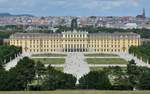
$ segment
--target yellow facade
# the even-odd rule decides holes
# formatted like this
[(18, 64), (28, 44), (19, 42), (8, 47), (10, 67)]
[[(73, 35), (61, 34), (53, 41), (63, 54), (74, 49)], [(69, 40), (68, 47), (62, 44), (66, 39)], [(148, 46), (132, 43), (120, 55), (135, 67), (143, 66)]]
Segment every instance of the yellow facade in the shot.
[(133, 33), (97, 33), (79, 32), (76, 31), (72, 32), (67, 32), (47, 34), (48, 33), (18, 33), (11, 35), (9, 41), (10, 41), (10, 45), (13, 45), (22, 47), (23, 51), (23, 52), (38, 53), (43, 53), (60, 52), (92, 52), (105, 53), (124, 52), (128, 52), (129, 47), (133, 45), (134, 46), (138, 46), (141, 44), (140, 39), (140, 35)]

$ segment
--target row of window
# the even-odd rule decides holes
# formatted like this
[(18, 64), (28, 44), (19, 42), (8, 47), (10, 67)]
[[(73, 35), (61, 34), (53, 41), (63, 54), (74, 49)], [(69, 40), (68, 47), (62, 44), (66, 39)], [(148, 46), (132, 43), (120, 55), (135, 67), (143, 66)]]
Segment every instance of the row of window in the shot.
[[(109, 45), (109, 44), (96, 44), (96, 45), (95, 44), (64, 44), (64, 46), (65, 48), (85, 48), (85, 47), (92, 47), (93, 48), (93, 47), (98, 47), (99, 49), (100, 47), (118, 47), (118, 48), (123, 46), (126, 47), (127, 46), (130, 47), (131, 45), (133, 45), (133, 44), (128, 44), (128, 45), (124, 44), (123, 45), (117, 45), (115, 44), (115, 45), (111, 44)], [(54, 45), (27, 45), (28, 44), (24, 45), (24, 46), (29, 46), (30, 48), (41, 48), (44, 47), (44, 48), (55, 48), (56, 47), (56, 48), (62, 48), (63, 47), (63, 45), (55, 44)], [(15, 44), (16, 46), (23, 46), (21, 44)], [(134, 44), (135, 45), (135, 44)], [(138, 44), (137, 44), (138, 45)]]
[(50, 47), (53, 48), (57, 47), (57, 48), (62, 46), (60, 45), (30, 45), (31, 49), (33, 46), (33, 48), (37, 47), (35, 48), (44, 47), (48, 47), (46, 48)]
[[(123, 50), (120, 49), (94, 49), (95, 52), (119, 52)], [(37, 49), (31, 49), (28, 51), (33, 52), (55, 52), (57, 50), (55, 49), (39, 49), (41, 50)], [(125, 51), (124, 49), (123, 51)], [(27, 50), (26, 49), (26, 51), (27, 51)], [(66, 51), (67, 51), (67, 50), (66, 49)], [(83, 51), (83, 50), (82, 49), (82, 51)], [(86, 51), (86, 50), (85, 49), (85, 51)]]
[[(65, 47), (66, 48), (84, 48), (89, 47), (87, 48), (92, 47), (93, 49), (93, 47), (97, 48), (96, 47), (100, 48), (107, 47), (108, 48), (109, 47), (118, 48), (122, 47), (126, 47), (126, 45), (121, 45), (123, 46), (119, 45), (81, 45), (83, 44), (78, 45), (74, 44), (76, 45), (70, 45), (66, 44)], [(45, 47), (50, 48), (62, 48), (62, 46), (60, 45), (44, 45), (38, 46), (40, 45), (30, 45), (30, 48), (43, 48), (41, 47), (47, 48)], [(132, 45), (127, 45), (127, 47), (130, 47)], [(19, 44), (18, 46), (20, 46)]]
[[(100, 52), (98, 51), (105, 52), (120, 52), (122, 50), (118, 49), (95, 49), (95, 51)], [(125, 51), (125, 50), (124, 49), (124, 51)]]
[[(122, 42), (121, 40), (118, 40), (118, 41), (115, 40), (89, 40), (89, 41), (88, 40), (64, 40), (64, 41), (66, 41), (66, 42), (84, 42), (87, 41), (87, 42)], [(30, 43), (50, 43), (50, 42), (60, 42), (60, 40), (48, 40), (46, 41), (46, 40), (30, 40)], [(20, 40), (14, 40), (9, 42), (16, 42), (16, 43), (22, 43), (23, 41)], [(123, 42), (129, 41), (128, 42), (133, 42), (138, 40), (123, 40)], [(27, 41), (24, 41), (24, 42), (27, 42)], [(63, 40), (62, 40), (63, 41)]]
[(30, 52), (50, 52), (48, 51), (53, 52), (57, 51), (54, 49), (40, 49), (42, 50), (36, 49), (30, 49)]

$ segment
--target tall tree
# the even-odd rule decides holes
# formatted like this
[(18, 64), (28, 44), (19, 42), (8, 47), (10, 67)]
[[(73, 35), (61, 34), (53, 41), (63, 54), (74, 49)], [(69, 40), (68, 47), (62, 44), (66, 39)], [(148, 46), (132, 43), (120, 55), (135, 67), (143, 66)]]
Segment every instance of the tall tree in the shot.
[(111, 84), (108, 78), (108, 76), (105, 72), (101, 71), (93, 71), (91, 72), (86, 75), (82, 77), (81, 78), (79, 81), (79, 87), (83, 89), (96, 89), (103, 90), (107, 90), (111, 88)]
[(44, 81), (42, 85), (43, 90), (48, 90), (63, 89), (71, 89), (75, 88), (76, 78), (70, 74), (66, 74), (56, 70), (52, 67), (50, 66), (48, 66), (47, 71), (47, 73)]
[(28, 58), (29, 57), (25, 57), (21, 60), (20, 60), (16, 66), (17, 67), (15, 67), (11, 69), (10, 68), (10, 73), (11, 71), (12, 75), (16, 75), (16, 81), (17, 79), (16, 86), (18, 87), (22, 87), (18, 89), (22, 90), (27, 89), (28, 83), (29, 85), (34, 78), (35, 76), (35, 65), (34, 61)]
[(150, 90), (150, 69), (145, 67), (141, 67), (142, 73), (141, 71), (141, 76), (139, 80), (139, 88), (145, 90)]
[(44, 64), (42, 64), (39, 60), (36, 64), (35, 68), (37, 80), (38, 84), (37, 82), (38, 86), (40, 85), (40, 81), (42, 81), (42, 79), (43, 79), (46, 72), (46, 68), (45, 68)]
[(135, 65), (137, 64), (134, 62), (136, 61), (132, 60), (128, 62), (130, 63), (127, 65), (127, 71), (129, 78), (129, 82), (130, 80), (131, 86), (133, 87), (133, 91), (134, 90), (138, 89), (139, 80), (140, 76), (141, 76), (139, 67)]
[(129, 82), (128, 76), (124, 68), (123, 70), (122, 68), (117, 66), (118, 67), (109, 67), (108, 70), (110, 71), (107, 71), (109, 76), (109, 79), (112, 85), (112, 89), (117, 90), (125, 90), (132, 89)]
[(76, 18), (72, 20), (71, 23), (71, 29), (73, 30), (78, 28), (77, 18)]

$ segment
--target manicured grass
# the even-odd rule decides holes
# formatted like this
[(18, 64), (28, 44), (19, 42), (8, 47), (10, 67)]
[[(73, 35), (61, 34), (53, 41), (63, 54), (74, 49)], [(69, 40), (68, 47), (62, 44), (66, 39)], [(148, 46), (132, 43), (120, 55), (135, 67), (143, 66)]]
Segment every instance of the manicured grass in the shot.
[(56, 70), (63, 72), (64, 70), (64, 68), (62, 67), (55, 67)]
[(12, 91), (0, 92), (0, 94), (150, 94), (150, 91), (105, 91), (91, 90), (59, 90), (55, 91)]
[(90, 67), (90, 71), (96, 71), (103, 70), (104, 67)]
[(65, 63), (65, 59), (63, 58), (34, 58), (32, 59), (36, 62), (39, 61), (45, 64), (64, 64)]
[(89, 64), (127, 64), (128, 62), (121, 58), (88, 58), (86, 59)]
[(68, 55), (65, 54), (34, 54), (31, 56), (38, 57), (45, 57), (43, 56), (47, 57), (45, 56), (50, 57), (64, 57)]
[(85, 54), (85, 56), (93, 56), (91, 57), (95, 56), (106, 57), (117, 56), (119, 55), (113, 54)]
[[(90, 67), (90, 71), (97, 71), (102, 70), (107, 67)], [(128, 70), (126, 69), (128, 68), (122, 67), (120, 68), (124, 71)], [(107, 68), (109, 68), (108, 66)]]

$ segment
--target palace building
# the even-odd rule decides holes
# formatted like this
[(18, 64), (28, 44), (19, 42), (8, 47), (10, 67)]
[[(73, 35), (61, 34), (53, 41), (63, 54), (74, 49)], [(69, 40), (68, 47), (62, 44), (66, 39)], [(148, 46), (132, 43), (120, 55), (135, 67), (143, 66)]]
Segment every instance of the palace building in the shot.
[(71, 31), (59, 33), (17, 33), (10, 36), (9, 40), (9, 44), (17, 46), (22, 47), (23, 51), (23, 52), (38, 53), (42, 53), (61, 52), (92, 52), (105, 53), (124, 52), (128, 52), (129, 47), (133, 45), (133, 46), (137, 46), (141, 45), (140, 36), (140, 35), (133, 33), (118, 33), (120, 32), (112, 33), (92, 33), (77, 31), (73, 30), (75, 31)]

